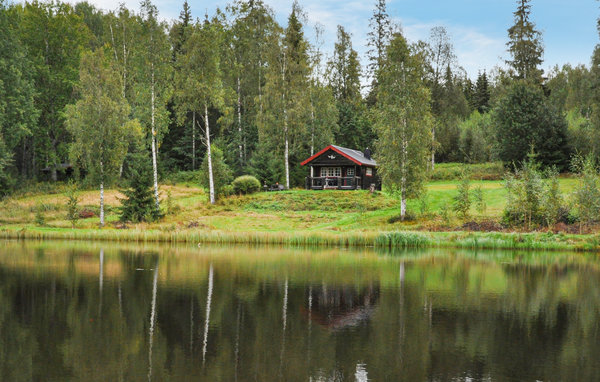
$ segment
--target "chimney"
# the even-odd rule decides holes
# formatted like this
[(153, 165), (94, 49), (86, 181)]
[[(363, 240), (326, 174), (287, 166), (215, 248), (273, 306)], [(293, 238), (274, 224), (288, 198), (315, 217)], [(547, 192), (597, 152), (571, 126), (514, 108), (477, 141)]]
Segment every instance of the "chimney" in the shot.
[(371, 150), (367, 147), (364, 151), (363, 154), (365, 158), (370, 160), (371, 158), (371, 154), (372, 154)]

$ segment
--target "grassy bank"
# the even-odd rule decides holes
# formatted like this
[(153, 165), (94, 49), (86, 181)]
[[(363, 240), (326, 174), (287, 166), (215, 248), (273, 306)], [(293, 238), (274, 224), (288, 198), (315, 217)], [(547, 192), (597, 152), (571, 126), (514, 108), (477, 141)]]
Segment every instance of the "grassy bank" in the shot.
[[(148, 224), (122, 224), (118, 222), (117, 209), (121, 195), (115, 190), (107, 190), (105, 194), (108, 226), (98, 230), (98, 192), (94, 190), (80, 192), (80, 209), (94, 215), (78, 221), (74, 229), (66, 218), (66, 197), (59, 191), (31, 192), (3, 200), (0, 204), (0, 238), (36, 239), (108, 240), (117, 242), (222, 243), (274, 244), (292, 245), (396, 248), (417, 247), (447, 247), (485, 249), (520, 249), (597, 251), (599, 238), (594, 235), (571, 235), (563, 233), (554, 234), (542, 232), (529, 233), (513, 232), (463, 232), (463, 222), (455, 217), (442, 219), (440, 211), (446, 206), (452, 205), (458, 182), (445, 180), (431, 181), (427, 186), (428, 195), (424, 213), (409, 221), (400, 222), (397, 200), (384, 193), (371, 194), (366, 191), (312, 191), (298, 190), (229, 197), (213, 205), (208, 204), (203, 190), (191, 184), (161, 185), (162, 206), (171, 205), (168, 213), (161, 221)], [(484, 212), (473, 212), (469, 220), (477, 222), (499, 221), (505, 202), (505, 192), (502, 181), (473, 181), (474, 186), (481, 186), (487, 207)], [(562, 191), (568, 194), (574, 186), (574, 179), (560, 179)], [(418, 211), (423, 209), (417, 200), (409, 202), (409, 210)], [(43, 216), (44, 224), (34, 224), (40, 212)]]
[(239, 232), (188, 230), (168, 232), (157, 230), (128, 229), (124, 230), (107, 229), (30, 228), (26, 229), (2, 228), (0, 232), (0, 238), (9, 239), (56, 240), (86, 240), (143, 243), (244, 244), (270, 244), (299, 246), (350, 247), (354, 248), (369, 247), (388, 249), (418, 248), (505, 249), (537, 250), (600, 251), (600, 235), (570, 235), (546, 233), (462, 232), (413, 232), (409, 231), (332, 233), (322, 232)]

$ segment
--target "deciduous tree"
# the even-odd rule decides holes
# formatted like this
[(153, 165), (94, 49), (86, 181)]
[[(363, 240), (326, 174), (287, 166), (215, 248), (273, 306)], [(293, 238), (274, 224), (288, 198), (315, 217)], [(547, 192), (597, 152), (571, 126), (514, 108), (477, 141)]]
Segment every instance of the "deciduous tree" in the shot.
[(431, 136), (432, 117), (430, 110), (430, 93), (423, 81), (423, 63), (418, 55), (412, 54), (407, 42), (401, 34), (396, 33), (387, 49), (387, 53), (378, 77), (379, 88), (376, 121), (376, 129), (378, 137), (376, 156), (384, 187), (392, 193), (399, 196), (401, 204), (401, 216), (403, 220), (406, 213), (406, 201), (408, 197), (415, 196), (421, 192), (426, 172)]
[(88, 176), (100, 185), (100, 225), (104, 226), (104, 185), (117, 175), (120, 167), (127, 153), (127, 149), (132, 137), (142, 133), (138, 123), (129, 119), (129, 105), (122, 95), (120, 82), (113, 67), (101, 48), (92, 53), (87, 53), (82, 56), (78, 88), (80, 99), (74, 104), (67, 106), (65, 112), (67, 127), (75, 142), (71, 146), (71, 155), (74, 163), (80, 162), (88, 172)]

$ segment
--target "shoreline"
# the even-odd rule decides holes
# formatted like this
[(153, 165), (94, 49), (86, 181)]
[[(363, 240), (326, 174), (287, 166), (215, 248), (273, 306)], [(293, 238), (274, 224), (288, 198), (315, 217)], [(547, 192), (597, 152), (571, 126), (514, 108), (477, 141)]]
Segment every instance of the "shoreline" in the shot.
[(78, 240), (143, 243), (234, 244), (305, 246), (326, 247), (398, 249), (411, 248), (444, 248), (453, 249), (565, 251), (594, 253), (600, 251), (600, 235), (583, 235), (542, 233), (538, 232), (530, 233), (480, 232), (463, 231), (447, 232), (403, 231), (376, 231), (341, 233), (310, 231), (289, 232), (285, 231), (208, 231), (191, 230), (175, 231), (106, 228), (102, 229), (33, 228), (28, 227), (5, 227), (0, 230), (0, 239), (33, 240)]

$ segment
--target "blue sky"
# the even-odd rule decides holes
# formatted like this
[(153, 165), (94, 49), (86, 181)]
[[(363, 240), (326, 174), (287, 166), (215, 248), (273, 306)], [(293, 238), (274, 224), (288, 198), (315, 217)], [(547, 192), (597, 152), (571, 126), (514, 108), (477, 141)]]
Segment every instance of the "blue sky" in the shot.
[[(394, 20), (400, 23), (407, 38), (412, 41), (428, 39), (430, 29), (435, 26), (446, 26), (452, 38), (459, 64), (465, 68), (471, 77), (475, 77), (478, 71), (486, 68), (489, 72), (495, 65), (502, 65), (507, 56), (505, 45), (507, 38), (507, 30), (512, 24), (516, 1), (512, 0), (392, 0), (388, 2), (388, 12)], [(596, 29), (596, 19), (600, 14), (599, 3), (594, 0), (532, 0), (532, 18), (543, 35), (545, 50), (544, 69), (568, 63), (573, 65), (589, 63), (593, 50), (599, 39)], [(341, 24), (352, 34), (354, 47), (363, 57), (366, 50), (366, 35), (375, 0), (299, 0), (307, 15), (306, 35), (312, 39), (315, 23), (321, 24), (325, 30), (325, 43), (323, 48), (327, 54), (331, 53), (336, 37), (336, 25)], [(189, 0), (194, 16), (201, 17), (207, 11), (211, 15), (217, 7), (225, 8), (228, 0)], [(177, 18), (181, 9), (182, 1), (154, 0), (164, 20)], [(291, 9), (292, 0), (264, 0), (274, 11), (279, 22), (284, 24)], [(139, 0), (90, 0), (100, 8), (110, 10), (117, 8), (119, 2), (124, 1), (129, 8), (138, 9)]]

